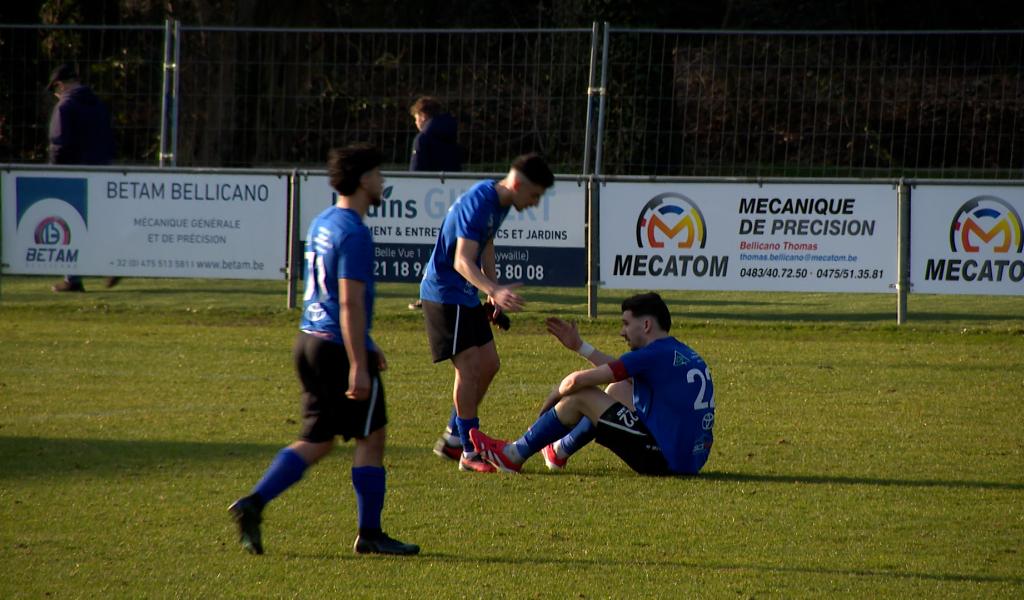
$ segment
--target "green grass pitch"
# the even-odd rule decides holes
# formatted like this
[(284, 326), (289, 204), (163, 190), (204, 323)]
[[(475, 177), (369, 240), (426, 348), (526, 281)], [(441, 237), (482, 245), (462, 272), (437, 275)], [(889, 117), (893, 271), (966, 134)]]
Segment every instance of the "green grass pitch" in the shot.
[[(349, 477), (351, 445), (343, 445), (264, 512), (265, 556), (251, 557), (241, 550), (225, 507), (254, 484), (279, 448), (293, 440), (298, 428), (298, 391), (289, 356), (299, 312), (286, 310), (283, 282), (129, 279), (110, 291), (87, 277), (88, 294), (57, 296), (47, 289), (57, 278), (5, 277), (0, 282), (0, 598), (479, 597), (570, 598), (1023, 597), (1024, 589), (1024, 297), (910, 296), (910, 323), (897, 328), (895, 296), (840, 294), (666, 293), (674, 318), (673, 333), (705, 355), (716, 383), (716, 442), (704, 474), (694, 478), (637, 477), (602, 447), (590, 446), (571, 459), (567, 472), (551, 474), (536, 456), (519, 476), (466, 474), (430, 453), (450, 408), (451, 366), (430, 364), (420, 315), (407, 309), (414, 285), (380, 284), (375, 335), (392, 365), (385, 378), (389, 408), (388, 491), (383, 527), (398, 538), (422, 545), (423, 555), (409, 559), (354, 556), (355, 504)], [(585, 338), (606, 352), (622, 352), (617, 307), (627, 291), (601, 291), (598, 319), (588, 322), (583, 289), (524, 288), (528, 311), (513, 317), (512, 331), (495, 333), (503, 366), (481, 410), (484, 431), (513, 438), (532, 422), (542, 397), (564, 374), (584, 364), (544, 332), (543, 318), (550, 314), (579, 319)]]

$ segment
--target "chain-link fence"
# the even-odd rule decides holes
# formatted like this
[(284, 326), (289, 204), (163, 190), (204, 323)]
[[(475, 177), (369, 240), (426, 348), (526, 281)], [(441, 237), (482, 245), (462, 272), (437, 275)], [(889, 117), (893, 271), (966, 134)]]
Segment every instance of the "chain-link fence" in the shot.
[(1024, 32), (867, 33), (863, 32), (725, 32), (632, 30), (610, 28), (606, 40), (607, 122), (603, 144), (603, 172), (610, 174), (655, 174), (705, 176), (974, 177), (1019, 178), (1024, 176)]
[[(180, 167), (321, 166), (328, 147), (357, 140), (372, 141), (386, 150), (389, 168), (405, 168), (416, 130), (407, 108), (420, 93), (438, 96), (458, 119), (467, 171), (499, 171), (519, 152), (545, 152), (560, 173), (583, 173), (592, 168), (614, 175), (1022, 178), (1024, 170), (1024, 32), (734, 32), (634, 30), (604, 26), (602, 40), (590, 29), (548, 30), (358, 30), (0, 25), (0, 163), (45, 161), (47, 124), (54, 99), (43, 90), (49, 71), (59, 62), (71, 61), (114, 111), (119, 164), (157, 164), (163, 151)], [(598, 162), (587, 158), (589, 139), (596, 139)], [(591, 72), (600, 72), (602, 84), (592, 86)]]
[(406, 166), (416, 130), (408, 109), (419, 94), (436, 95), (456, 117), (467, 166), (477, 171), (505, 168), (512, 157), (527, 151), (542, 151), (562, 172), (578, 172), (582, 167), (592, 30), (243, 30), (182, 27), (181, 46), (181, 96), (179, 165), (215, 165), (321, 164), (328, 148), (355, 140), (374, 142), (385, 150), (393, 166)]
[(159, 155), (164, 36), (164, 26), (38, 26), (0, 25), (0, 162), (45, 162), (47, 157), (49, 117), (56, 100), (45, 88), (51, 71), (64, 62), (75, 64), (83, 82), (90, 85), (111, 108), (116, 134), (118, 162), (156, 164)]

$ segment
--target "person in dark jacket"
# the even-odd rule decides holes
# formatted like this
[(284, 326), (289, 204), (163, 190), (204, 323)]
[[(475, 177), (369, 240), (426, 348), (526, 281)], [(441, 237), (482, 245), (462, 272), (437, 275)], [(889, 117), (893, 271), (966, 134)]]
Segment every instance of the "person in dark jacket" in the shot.
[[(59, 99), (52, 112), (49, 127), (49, 163), (59, 165), (106, 165), (112, 162), (114, 155), (114, 142), (109, 109), (94, 93), (90, 87), (81, 83), (75, 67), (69, 63), (58, 66), (52, 73), (47, 88)], [(79, 276), (67, 275), (64, 280), (51, 288), (56, 292), (84, 292), (84, 287)], [(120, 278), (112, 277), (106, 279), (107, 288), (116, 285)]]
[[(445, 112), (439, 100), (430, 96), (420, 96), (409, 109), (419, 131), (414, 140), (410, 164), (410, 171), (434, 171), (457, 172), (462, 170), (462, 149), (457, 142), (458, 123), (450, 113)], [(409, 309), (417, 310), (422, 308), (421, 300), (418, 298), (408, 305)]]
[(462, 170), (462, 150), (457, 141), (458, 123), (450, 113), (444, 111), (440, 102), (435, 97), (421, 96), (410, 108), (410, 114), (414, 119), (419, 132), (415, 138), (410, 163), (410, 171), (434, 171), (457, 172)]

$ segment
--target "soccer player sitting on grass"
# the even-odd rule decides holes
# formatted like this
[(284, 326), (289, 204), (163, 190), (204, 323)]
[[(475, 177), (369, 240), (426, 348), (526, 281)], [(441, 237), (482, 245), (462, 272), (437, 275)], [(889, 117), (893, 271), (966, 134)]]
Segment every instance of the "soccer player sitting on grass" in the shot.
[[(627, 298), (622, 304), (622, 335), (631, 350), (617, 359), (598, 351), (580, 337), (575, 325), (555, 318), (548, 319), (548, 330), (568, 348), (576, 351), (596, 366), (590, 369), (569, 373), (544, 403), (539, 419), (514, 443), (490, 438), (477, 429), (470, 430), (470, 437), (481, 456), (499, 470), (516, 473), (530, 456), (541, 451), (549, 468), (562, 468), (570, 454), (593, 439), (617, 455), (636, 472), (649, 475), (696, 474), (707, 461), (713, 441), (714, 409), (714, 388), (708, 366), (696, 352), (669, 334), (671, 317), (667, 306), (657, 293), (646, 293)], [(610, 384), (604, 391), (597, 386)]]

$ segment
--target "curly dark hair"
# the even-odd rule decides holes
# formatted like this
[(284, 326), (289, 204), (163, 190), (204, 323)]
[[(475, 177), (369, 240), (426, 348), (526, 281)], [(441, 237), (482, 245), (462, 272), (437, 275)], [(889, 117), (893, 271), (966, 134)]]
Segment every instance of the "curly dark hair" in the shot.
[(368, 172), (380, 166), (384, 160), (384, 156), (376, 146), (366, 143), (358, 143), (339, 148), (333, 148), (329, 151), (327, 164), (330, 186), (343, 196), (349, 196), (358, 189), (361, 177)]

